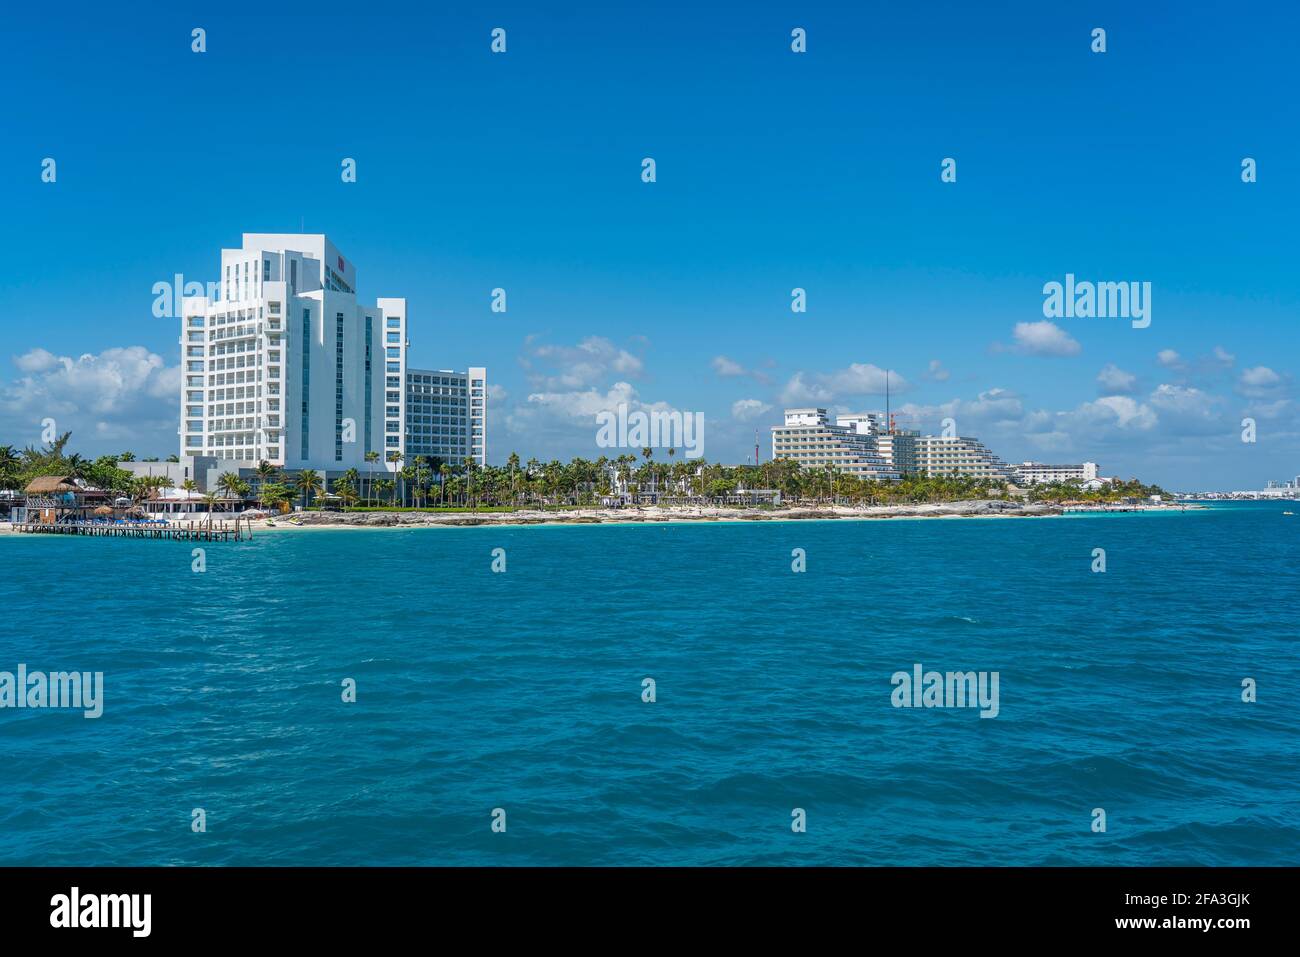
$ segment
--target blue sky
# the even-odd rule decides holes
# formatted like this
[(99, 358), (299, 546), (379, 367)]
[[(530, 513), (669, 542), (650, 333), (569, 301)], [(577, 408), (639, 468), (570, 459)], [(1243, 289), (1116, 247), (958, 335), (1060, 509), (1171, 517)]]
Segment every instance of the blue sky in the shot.
[[(892, 369), (905, 422), (933, 432), (947, 415), (1009, 460), (1098, 461), (1104, 474), (1136, 475), (1178, 488), (1251, 487), (1300, 473), (1300, 410), (1296, 389), (1300, 295), (1294, 241), (1298, 194), (1296, 15), (1283, 5), (1135, 4), (490, 4), (436, 11), (429, 5), (227, 4), (208, 10), (176, 3), (147, 16), (73, 4), (53, 22), (32, 6), (10, 12), (0, 47), (6, 102), (0, 158), (1, 270), (0, 444), (37, 442), (42, 417), (53, 414), (83, 452), (175, 452), (176, 326), (151, 314), (155, 281), (216, 278), (220, 247), (238, 246), (241, 232), (324, 231), (357, 264), (361, 297), (407, 296), (414, 366), (487, 366), (494, 385), (488, 457), (596, 455), (594, 410), (618, 401), (704, 412), (706, 457), (743, 462), (788, 404), (879, 409), (881, 370)], [(1085, 280), (1151, 282), (1152, 324), (1072, 317), (1044, 327), (1042, 284), (1072, 273)], [(491, 28), (507, 29), (507, 54), (489, 52)], [(508, 313), (489, 311), (491, 288), (507, 289)], [(808, 53), (790, 52), (791, 28), (807, 29)], [(790, 312), (791, 288), (807, 289), (808, 312)], [(1258, 183), (1241, 182), (1242, 157), (1258, 160)], [(1107, 29), (1107, 53), (1090, 52), (1092, 28)], [(1240, 441), (1242, 417), (1256, 418), (1258, 442)], [(42, 158), (57, 159), (57, 183), (41, 183)], [(191, 53), (190, 30), (207, 30), (207, 53)], [(641, 158), (657, 160), (657, 183), (641, 182)], [(340, 181), (342, 158), (357, 160), (357, 183)], [(939, 181), (944, 157), (957, 160), (957, 182)]]

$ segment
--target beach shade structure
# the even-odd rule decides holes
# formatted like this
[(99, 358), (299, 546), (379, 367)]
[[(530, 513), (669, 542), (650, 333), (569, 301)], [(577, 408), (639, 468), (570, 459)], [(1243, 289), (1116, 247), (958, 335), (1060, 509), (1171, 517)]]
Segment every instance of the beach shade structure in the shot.
[(114, 511), (112, 507), (105, 505), (95, 508), (93, 514), (100, 516), (111, 516)]
[(241, 517), (250, 518), (265, 518), (269, 513), (262, 509), (255, 508), (251, 509), (247, 509), (241, 513)]
[(38, 476), (29, 483), (25, 490), (28, 495), (56, 495), (66, 493), (74, 493), (81, 491), (79, 487), (65, 476)]

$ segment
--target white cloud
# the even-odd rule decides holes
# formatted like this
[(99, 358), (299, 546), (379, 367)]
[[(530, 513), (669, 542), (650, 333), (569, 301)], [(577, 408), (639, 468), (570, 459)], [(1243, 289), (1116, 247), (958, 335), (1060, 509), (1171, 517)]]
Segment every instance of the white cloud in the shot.
[(1228, 428), (1222, 420), (1220, 408), (1224, 400), (1197, 388), (1171, 384), (1161, 384), (1150, 395), (1149, 402), (1160, 414), (1160, 427), (1163, 434), (1170, 435), (1199, 435), (1221, 433)]
[(1079, 354), (1082, 350), (1082, 346), (1065, 331), (1051, 321), (1044, 320), (1035, 322), (1018, 322), (1013, 330), (1014, 350), (1022, 354), (1049, 357), (1065, 357)]
[(750, 369), (724, 355), (717, 355), (711, 361), (711, 365), (717, 375), (724, 378), (743, 377), (749, 377), (760, 383), (767, 385), (772, 381), (767, 373), (757, 369)]
[(1166, 348), (1160, 351), (1156, 357), (1157, 362), (1162, 366), (1173, 369), (1179, 368), (1182, 364), (1181, 356), (1175, 350)]
[(1246, 414), (1254, 417), (1272, 420), (1281, 418), (1295, 408), (1295, 402), (1290, 399), (1280, 399), (1269, 402), (1253, 402), (1246, 409)]
[(78, 357), (58, 356), (38, 347), (12, 360), (23, 376), (0, 385), (0, 427), (12, 443), (39, 445), (40, 421), (52, 417), (59, 431), (73, 431), (72, 447), (86, 455), (122, 450), (117, 447), (127, 442), (140, 446), (141, 453), (170, 453), (176, 449), (181, 375), (179, 366), (168, 366), (162, 358), (141, 346), (109, 348), (98, 354), (84, 354)]
[(1102, 391), (1108, 394), (1124, 394), (1134, 392), (1138, 380), (1136, 376), (1121, 369), (1112, 363), (1103, 366), (1096, 379)]
[(950, 377), (950, 372), (943, 365), (942, 361), (937, 359), (932, 359), (929, 363), (926, 377), (932, 381), (941, 382), (947, 381)]
[(1285, 389), (1287, 383), (1283, 376), (1266, 366), (1256, 366), (1241, 370), (1237, 382), (1237, 391), (1242, 395), (1252, 398), (1266, 399), (1278, 397)]
[[(591, 336), (574, 346), (534, 345), (532, 336), (525, 343), (525, 353), (520, 360), (535, 386), (547, 390), (578, 389), (594, 385), (613, 375), (637, 378), (643, 374), (644, 367), (641, 359), (603, 337)], [(546, 367), (545, 371), (534, 371), (535, 364)]]
[(804, 372), (796, 372), (787, 383), (780, 394), (781, 402), (787, 407), (828, 402), (835, 397), (823, 386), (805, 381)]
[(731, 407), (732, 418), (742, 421), (750, 421), (767, 413), (772, 409), (771, 405), (756, 399), (742, 399), (733, 403)]
[(744, 367), (725, 356), (720, 355), (713, 358), (711, 363), (713, 368), (718, 375), (724, 377), (738, 377), (746, 374)]
[(1148, 406), (1126, 396), (1107, 396), (1080, 405), (1071, 413), (1061, 414), (1073, 418), (1078, 425), (1089, 427), (1091, 431), (1102, 430), (1112, 427), (1120, 430), (1142, 432), (1148, 431), (1156, 427), (1158, 420), (1156, 413)]
[[(837, 399), (870, 395), (883, 396), (885, 392), (887, 374), (886, 370), (869, 363), (854, 363), (842, 369), (826, 373), (807, 374), (801, 371), (794, 374), (782, 390), (780, 398), (787, 407), (813, 403), (828, 403)], [(910, 382), (891, 369), (888, 373), (889, 387), (893, 393), (900, 393), (910, 389)]]
[(1213, 358), (1224, 365), (1231, 366), (1235, 361), (1235, 356), (1225, 350), (1221, 345), (1215, 345), (1213, 352)]
[(526, 456), (536, 452), (548, 458), (565, 458), (577, 455), (592, 457), (602, 454), (618, 454), (621, 450), (598, 449), (596, 442), (599, 426), (596, 420), (597, 412), (617, 412), (620, 405), (625, 405), (628, 412), (673, 412), (676, 407), (666, 402), (649, 402), (642, 400), (634, 386), (626, 381), (617, 381), (605, 390), (593, 387), (581, 390), (536, 392), (528, 395), (525, 402), (513, 405), (505, 415), (506, 430), (518, 439), (520, 448), (513, 449)]
[[(43, 348), (34, 348), (24, 355), (13, 357), (13, 361), (20, 371), (27, 373), (38, 373), (48, 371), (61, 364), (60, 359)], [(66, 361), (71, 362), (70, 358)]]
[(563, 392), (540, 392), (528, 394), (525, 405), (514, 408), (506, 421), (512, 431), (523, 431), (536, 426), (544, 419), (553, 422), (579, 420), (591, 424), (593, 435), (595, 430), (594, 418), (599, 411), (616, 410), (619, 404), (627, 404), (629, 409), (641, 407), (635, 388), (630, 383), (619, 381), (603, 392), (595, 388)]
[(1196, 388), (1161, 383), (1152, 393), (1149, 399), (1152, 405), (1163, 411), (1199, 415), (1204, 415), (1211, 411), (1217, 400), (1212, 396)]
[(995, 430), (1006, 427), (1021, 428), (1025, 413), (1021, 397), (1012, 391), (1000, 387), (980, 392), (974, 400), (954, 399), (940, 404), (922, 405), (908, 402), (897, 409), (901, 426), (919, 428), (923, 431), (934, 431), (943, 418), (952, 418), (956, 422), (958, 432), (964, 435), (977, 434), (981, 430)]

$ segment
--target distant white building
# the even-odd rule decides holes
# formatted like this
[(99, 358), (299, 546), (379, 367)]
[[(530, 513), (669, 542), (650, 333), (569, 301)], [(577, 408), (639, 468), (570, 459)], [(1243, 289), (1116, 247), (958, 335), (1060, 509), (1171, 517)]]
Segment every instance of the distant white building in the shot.
[(486, 370), (481, 366), (464, 371), (407, 369), (406, 375), (405, 430), (404, 452), (408, 462), (415, 456), (437, 457), (452, 465), (459, 465), (471, 457), (479, 468), (486, 464)]
[(170, 480), (174, 488), (181, 488), (187, 480), (195, 480), (198, 491), (203, 492), (208, 490), (207, 482), (209, 470), (217, 467), (219, 461), (214, 458), (193, 457), (177, 462), (165, 462), (117, 461), (116, 467), (131, 474), (135, 478), (157, 477)]
[(915, 438), (917, 471), (928, 477), (938, 477), (954, 475), (994, 481), (1011, 482), (1014, 474), (1008, 465), (975, 438), (958, 436), (951, 437), (924, 435)]
[(956, 475), (1001, 482), (1013, 481), (1011, 468), (975, 438), (924, 435), (912, 430), (888, 429), (885, 413), (871, 412), (837, 415), (835, 424), (831, 424), (826, 408), (785, 409), (785, 425), (773, 427), (773, 458), (789, 459), (806, 468), (814, 469), (832, 466), (841, 472), (871, 479), (896, 480), (909, 473), (932, 477)]
[(896, 430), (875, 435), (875, 444), (882, 457), (901, 474), (919, 473), (920, 469), (918, 461), (917, 446), (920, 435), (919, 431), (894, 429)]
[(818, 469), (830, 466), (842, 473), (873, 480), (898, 480), (901, 474), (880, 453), (871, 429), (874, 421), (869, 414), (842, 417), (832, 425), (827, 410), (823, 408), (785, 409), (785, 425), (772, 427), (772, 459), (788, 459), (807, 469)]
[(1086, 462), (1076, 465), (1054, 465), (1030, 462), (1024, 462), (1013, 468), (1018, 484), (1041, 484), (1074, 480), (1083, 481), (1098, 479), (1098, 465), (1093, 462)]
[(884, 412), (875, 411), (851, 414), (839, 414), (835, 417), (837, 425), (849, 428), (860, 434), (869, 435), (878, 435), (888, 431)]

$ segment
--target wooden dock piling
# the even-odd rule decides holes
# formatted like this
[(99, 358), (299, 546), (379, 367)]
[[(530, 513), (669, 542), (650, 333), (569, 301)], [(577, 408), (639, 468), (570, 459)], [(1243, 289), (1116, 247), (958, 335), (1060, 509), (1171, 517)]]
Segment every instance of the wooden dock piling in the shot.
[[(237, 518), (232, 525), (226, 522), (209, 524), (204, 522), (170, 523), (163, 525), (151, 525), (142, 523), (70, 522), (55, 523), (23, 522), (13, 524), (14, 531), (22, 533), (76, 535), (97, 537), (148, 539), (197, 542), (240, 541), (243, 536), (240, 523)], [(248, 535), (251, 540), (251, 522)]]

